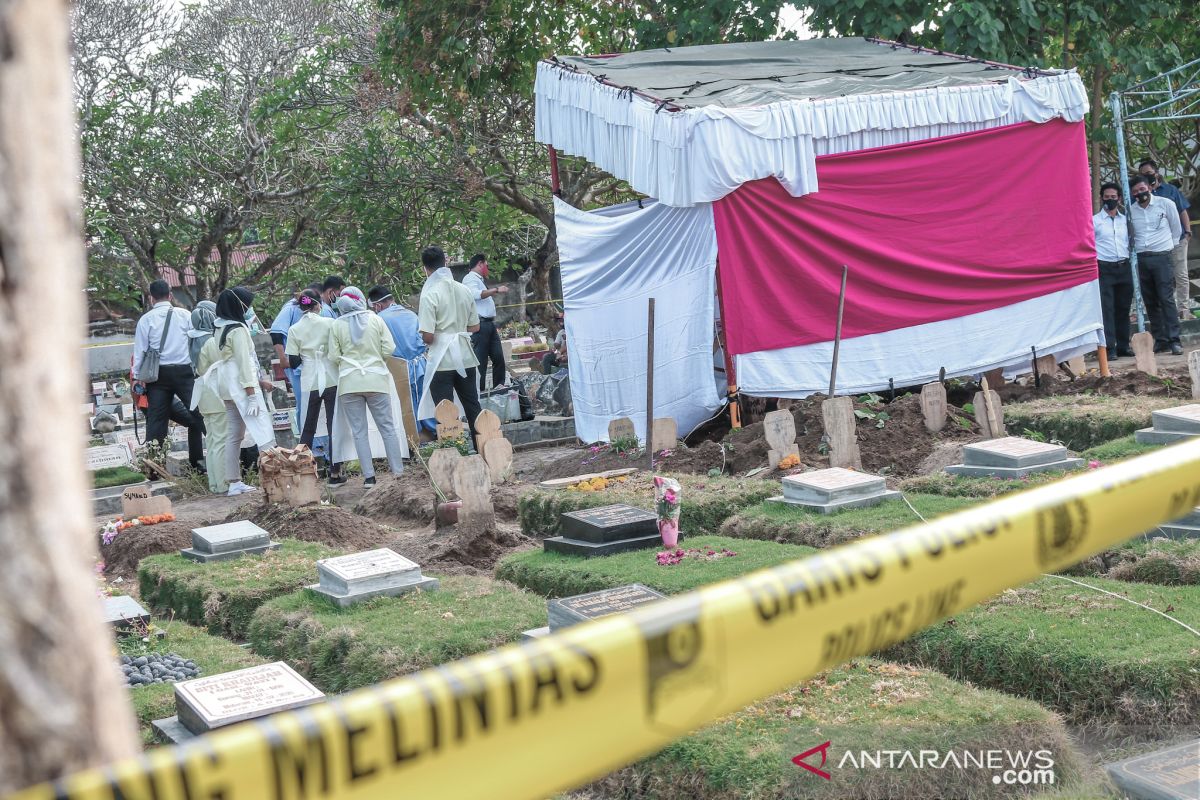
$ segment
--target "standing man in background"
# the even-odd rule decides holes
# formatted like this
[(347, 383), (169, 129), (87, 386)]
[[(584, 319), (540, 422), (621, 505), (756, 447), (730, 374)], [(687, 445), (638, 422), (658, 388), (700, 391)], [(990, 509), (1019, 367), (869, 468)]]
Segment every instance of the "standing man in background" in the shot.
[[(188, 428), (188, 460), (193, 469), (200, 471), (203, 458), (203, 421), (199, 414), (191, 410), (194, 381), (188, 334), (191, 328), (191, 313), (172, 305), (170, 288), (165, 280), (155, 280), (148, 285), (153, 307), (138, 320), (135, 332), (133, 371), (135, 391), (144, 392), (149, 400), (145, 410), (147, 443), (152, 441), (161, 446), (167, 436), (169, 419)], [(147, 349), (159, 351), (159, 365), (157, 378), (151, 382), (142, 379), (143, 363)], [(173, 403), (177, 397), (182, 404)]]
[(493, 378), (492, 383), (493, 387), (503, 384), (505, 379), (505, 366), (502, 344), (495, 324), (496, 308), (493, 296), (508, 293), (508, 287), (503, 285), (492, 289), (487, 288), (485, 281), (489, 271), (486, 254), (475, 254), (470, 261), (470, 269), (461, 282), (471, 292), (479, 319), (479, 330), (471, 335), (472, 347), (478, 361), (479, 381), (480, 392), (486, 390), (486, 377), (487, 363), (490, 356), (492, 362)]
[(1129, 258), (1128, 219), (1119, 209), (1120, 187), (1114, 183), (1105, 183), (1101, 188), (1102, 208), (1093, 218), (1097, 258), (1099, 267), (1099, 286), (1107, 351), (1109, 360), (1134, 355), (1130, 349), (1130, 321), (1129, 314), (1134, 291)]
[(457, 395), (467, 419), (472, 448), (475, 442), (475, 421), (480, 411), (475, 370), (477, 359), (471, 346), (469, 334), (479, 330), (479, 320), (470, 290), (454, 280), (441, 248), (432, 245), (422, 251), (422, 262), (427, 278), (421, 292), (419, 308), (419, 328), (423, 341), (429, 346), (426, 384), (417, 411), (418, 419), (433, 417), (436, 404), (442, 400), (452, 400)]
[(1157, 163), (1151, 159), (1144, 159), (1138, 166), (1139, 173), (1146, 178), (1153, 194), (1171, 201), (1178, 211), (1181, 229), (1179, 240), (1172, 249), (1171, 258), (1174, 272), (1175, 298), (1180, 320), (1190, 318), (1190, 283), (1188, 273), (1188, 246), (1191, 236), (1190, 220), (1188, 210), (1191, 204), (1178, 188), (1166, 181), (1159, 172)]
[[(386, 287), (377, 285), (367, 293), (371, 308), (385, 323), (392, 335), (396, 347), (391, 355), (407, 361), (410, 388), (414, 413), (420, 400), (426, 369), (426, 346), (419, 332), (419, 322), (417, 314), (394, 301), (394, 297)], [(436, 421), (432, 420), (418, 420), (418, 424), (432, 431), (436, 430)]]
[(1174, 272), (1171, 257), (1172, 250), (1180, 238), (1180, 221), (1175, 205), (1168, 199), (1151, 194), (1148, 178), (1140, 175), (1130, 181), (1130, 191), (1135, 202), (1128, 212), (1134, 231), (1134, 249), (1137, 254), (1139, 280), (1142, 296), (1155, 340), (1154, 353), (1169, 351), (1174, 355), (1182, 355), (1180, 336), (1180, 321), (1175, 300)]

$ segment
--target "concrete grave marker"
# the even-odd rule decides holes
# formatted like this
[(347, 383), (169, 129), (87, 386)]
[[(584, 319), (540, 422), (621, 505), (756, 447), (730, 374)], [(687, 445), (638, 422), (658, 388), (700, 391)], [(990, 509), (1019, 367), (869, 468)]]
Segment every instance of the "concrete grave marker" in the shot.
[(459, 460), (454, 471), (454, 489), (463, 503), (459, 513), (459, 530), (468, 529), (479, 531), (492, 529), (495, 525), (494, 510), (490, 495), (491, 489), (491, 481), (487, 464), (480, 455), (471, 455)]
[(636, 441), (636, 431), (633, 421), (627, 417), (621, 417), (610, 421), (608, 425), (608, 435), (610, 443), (623, 439), (627, 440), (632, 439)]
[(975, 418), (981, 429), (981, 434), (986, 438), (997, 438), (1006, 435), (1006, 430), (1003, 422), (1002, 403), (999, 395), (995, 390), (987, 389), (975, 394), (973, 400)]
[(806, 507), (824, 514), (829, 514), (843, 509), (874, 506), (886, 501), (900, 498), (900, 492), (888, 490), (883, 477), (841, 468), (830, 468), (783, 477), (783, 495), (771, 498), (772, 502), (782, 502)]
[(947, 421), (947, 397), (944, 385), (940, 382), (933, 382), (923, 386), (920, 395), (920, 402), (925, 428), (931, 432), (939, 432), (944, 428)]
[(1019, 478), (1035, 472), (1068, 470), (1081, 468), (1084, 464), (1083, 459), (1071, 457), (1065, 447), (1017, 437), (1006, 437), (994, 440), (965, 445), (963, 449), (964, 464), (947, 466), (945, 471), (951, 474), (979, 477)]
[(475, 445), (477, 453), (483, 454), (485, 444), (494, 439), (503, 438), (501, 431), (501, 420), (494, 412), (488, 409), (484, 409), (478, 415), (475, 421), (476, 440)]
[(513, 459), (513, 447), (504, 437), (498, 437), (485, 442), (482, 451), (483, 457), (487, 465), (492, 483), (495, 484), (503, 482), (511, 472)]
[(106, 382), (102, 381), (96, 381), (91, 383), (91, 394), (98, 396), (103, 396), (107, 390)]
[(120, 414), (122, 421), (127, 423), (133, 420), (135, 413), (135, 406), (131, 403), (121, 405), (121, 412)]
[(435, 485), (447, 497), (455, 496), (454, 481), (454, 474), (458, 463), (462, 456), (456, 448), (438, 448), (433, 451), (428, 460), (428, 470)]
[(132, 597), (123, 595), (103, 598), (103, 611), (106, 622), (118, 628), (125, 628), (132, 627), (134, 623), (148, 624), (151, 618), (150, 613)]
[(236, 558), (243, 555), (258, 554), (278, 548), (278, 544), (271, 541), (268, 532), (248, 520), (244, 520), (218, 525), (192, 529), (192, 548), (183, 549), (179, 553), (188, 559), (205, 563)]
[(435, 406), (435, 416), (437, 427), (437, 437), (439, 441), (458, 438), (463, 435), (465, 427), (460, 418), (458, 407), (452, 402), (448, 400), (442, 400)]
[(122, 510), (122, 517), (128, 520), (141, 516), (168, 514), (173, 513), (172, 501), (168, 496), (161, 494), (154, 494), (150, 483), (145, 483), (129, 487), (124, 490), (121, 498)]
[(438, 588), (439, 580), (422, 576), (419, 565), (387, 548), (382, 548), (343, 556), (317, 560), (318, 584), (306, 587), (343, 607), (381, 596), (394, 596), (417, 590), (430, 591)]
[(127, 466), (131, 463), (131, 454), (129, 448), (122, 444), (114, 444), (87, 448), (86, 455), (87, 470), (94, 471), (107, 468)]
[(544, 551), (586, 556), (599, 556), (636, 549), (661, 546), (661, 537), (658, 532), (656, 515), (648, 511), (622, 504), (615, 504), (580, 510), (560, 514), (559, 535), (544, 539)]
[(326, 696), (283, 661), (175, 683), (176, 716), (151, 723), (157, 730), (172, 741), (177, 743), (218, 728), (321, 702)]
[(1138, 443), (1151, 444), (1169, 444), (1200, 435), (1200, 404), (1191, 404), (1152, 412), (1153, 427), (1139, 430), (1134, 434)]
[(666, 598), (662, 594), (644, 585), (636, 583), (580, 595), (547, 601), (548, 623), (545, 627), (523, 632), (523, 639), (535, 639), (579, 623), (630, 611), (644, 604)]
[(666, 450), (675, 450), (678, 445), (677, 423), (673, 417), (654, 418), (651, 435), (652, 449), (656, 453)]
[(1132, 335), (1130, 341), (1130, 346), (1134, 353), (1136, 369), (1149, 375), (1158, 376), (1158, 370), (1156, 357), (1153, 351), (1154, 347), (1154, 338), (1151, 333), (1143, 331)]
[(799, 456), (794, 418), (789, 410), (777, 410), (766, 414), (763, 419), (764, 433), (769, 448), (768, 453), (769, 466), (774, 469), (782, 459), (790, 455)]
[(1192, 399), (1200, 399), (1200, 350), (1192, 350), (1187, 356), (1189, 372), (1192, 386)]
[(1105, 766), (1106, 771), (1123, 796), (1137, 800), (1193, 800), (1200, 797), (1200, 740), (1193, 740), (1176, 746), (1141, 755)]
[(828, 439), (830, 467), (862, 469), (861, 457), (856, 440), (856, 422), (852, 398), (846, 396), (828, 399), (822, 402), (822, 415), (825, 432)]

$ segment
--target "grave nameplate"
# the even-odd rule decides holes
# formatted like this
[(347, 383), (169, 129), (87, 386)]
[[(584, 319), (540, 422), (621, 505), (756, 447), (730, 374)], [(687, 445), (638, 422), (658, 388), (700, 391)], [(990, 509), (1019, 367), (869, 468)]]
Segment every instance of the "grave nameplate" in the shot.
[(851, 508), (873, 506), (885, 501), (899, 498), (899, 493), (887, 489), (885, 478), (842, 468), (829, 468), (783, 477), (783, 495), (772, 500), (803, 506), (825, 514)]
[(234, 558), (246, 554), (256, 554), (277, 548), (279, 544), (271, 542), (267, 531), (248, 521), (244, 520), (225, 524), (193, 529), (192, 534), (193, 547), (180, 551), (181, 555), (192, 560), (207, 562)]
[(387, 548), (382, 548), (344, 556), (319, 560), (317, 564), (319, 583), (307, 588), (332, 600), (342, 607), (377, 596), (394, 596), (419, 589), (429, 591), (439, 587), (436, 579), (422, 577), (419, 565)]
[(103, 598), (104, 613), (106, 622), (120, 628), (131, 626), (134, 622), (148, 624), (151, 618), (149, 612), (132, 597), (123, 595)]
[(127, 422), (132, 421), (135, 413), (135, 408), (133, 404), (123, 404), (121, 407), (121, 417), (122, 421)]
[(116, 444), (87, 448), (87, 467), (91, 472), (102, 469), (129, 465), (131, 461), (130, 449), (124, 445)]
[(626, 612), (643, 604), (664, 598), (664, 595), (641, 584), (631, 584), (619, 587), (561, 599), (549, 600), (547, 604), (549, 627), (551, 632), (582, 622), (613, 614)]
[(188, 732), (198, 735), (217, 728), (322, 701), (326, 696), (283, 661), (175, 683), (176, 706), (179, 721)]
[(103, 381), (98, 381), (96, 382), (92, 382), (91, 389), (93, 395), (102, 396), (104, 395), (107, 389), (106, 383)]
[(562, 513), (560, 519), (560, 534), (565, 537), (596, 543), (602, 543), (648, 535), (657, 534), (657, 518), (655, 514), (641, 509), (625, 505), (616, 504), (607, 506)]
[(1124, 796), (1138, 800), (1191, 800), (1200, 797), (1200, 740), (1194, 740), (1177, 746), (1132, 758), (1106, 766), (1107, 772)]
[(994, 466), (1012, 468), (1018, 468), (1042, 465), (1060, 461), (1069, 457), (1068, 450), (1064, 446), (1050, 444), (1017, 437), (1008, 437), (963, 446), (964, 464), (975, 466)]

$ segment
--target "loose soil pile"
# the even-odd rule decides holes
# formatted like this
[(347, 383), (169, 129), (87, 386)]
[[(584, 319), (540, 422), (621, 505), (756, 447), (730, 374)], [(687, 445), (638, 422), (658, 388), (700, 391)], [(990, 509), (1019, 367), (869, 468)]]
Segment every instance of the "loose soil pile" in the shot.
[[(996, 388), (1004, 403), (1029, 401), (1040, 397), (1068, 395), (1091, 394), (1177, 397), (1182, 405), (1191, 401), (1191, 380), (1187, 368), (1160, 369), (1160, 377), (1155, 377), (1132, 370), (1105, 378), (1095, 374), (1090, 374), (1075, 380), (1043, 377), (1041, 388), (1036, 387), (1032, 378), (1022, 378), (1021, 382), (1010, 382)], [(949, 401), (958, 405), (971, 401), (978, 387), (972, 383), (949, 393)]]
[(340, 507), (317, 505), (294, 508), (279, 505), (259, 506), (238, 510), (225, 520), (231, 522), (248, 519), (270, 533), (275, 540), (287, 538), (324, 544), (333, 548), (353, 552), (386, 546), (397, 538), (397, 531)]
[[(428, 474), (421, 466), (415, 464), (400, 475), (379, 475), (377, 486), (363, 495), (353, 508), (354, 513), (376, 520), (401, 526), (414, 523), (431, 524), (435, 516), (435, 507), (439, 500)], [(500, 522), (515, 523), (518, 517), (518, 500), (522, 486), (510, 480), (506, 483), (493, 485), (491, 495), (496, 518)], [(447, 497), (451, 499), (455, 497), (450, 487), (442, 487)]]

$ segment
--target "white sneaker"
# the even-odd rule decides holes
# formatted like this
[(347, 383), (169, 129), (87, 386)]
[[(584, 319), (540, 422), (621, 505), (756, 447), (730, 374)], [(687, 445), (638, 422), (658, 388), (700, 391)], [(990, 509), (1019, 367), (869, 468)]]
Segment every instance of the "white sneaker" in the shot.
[(238, 481), (230, 484), (227, 494), (227, 496), (235, 496), (246, 493), (256, 491), (257, 488), (246, 484), (240, 481)]

